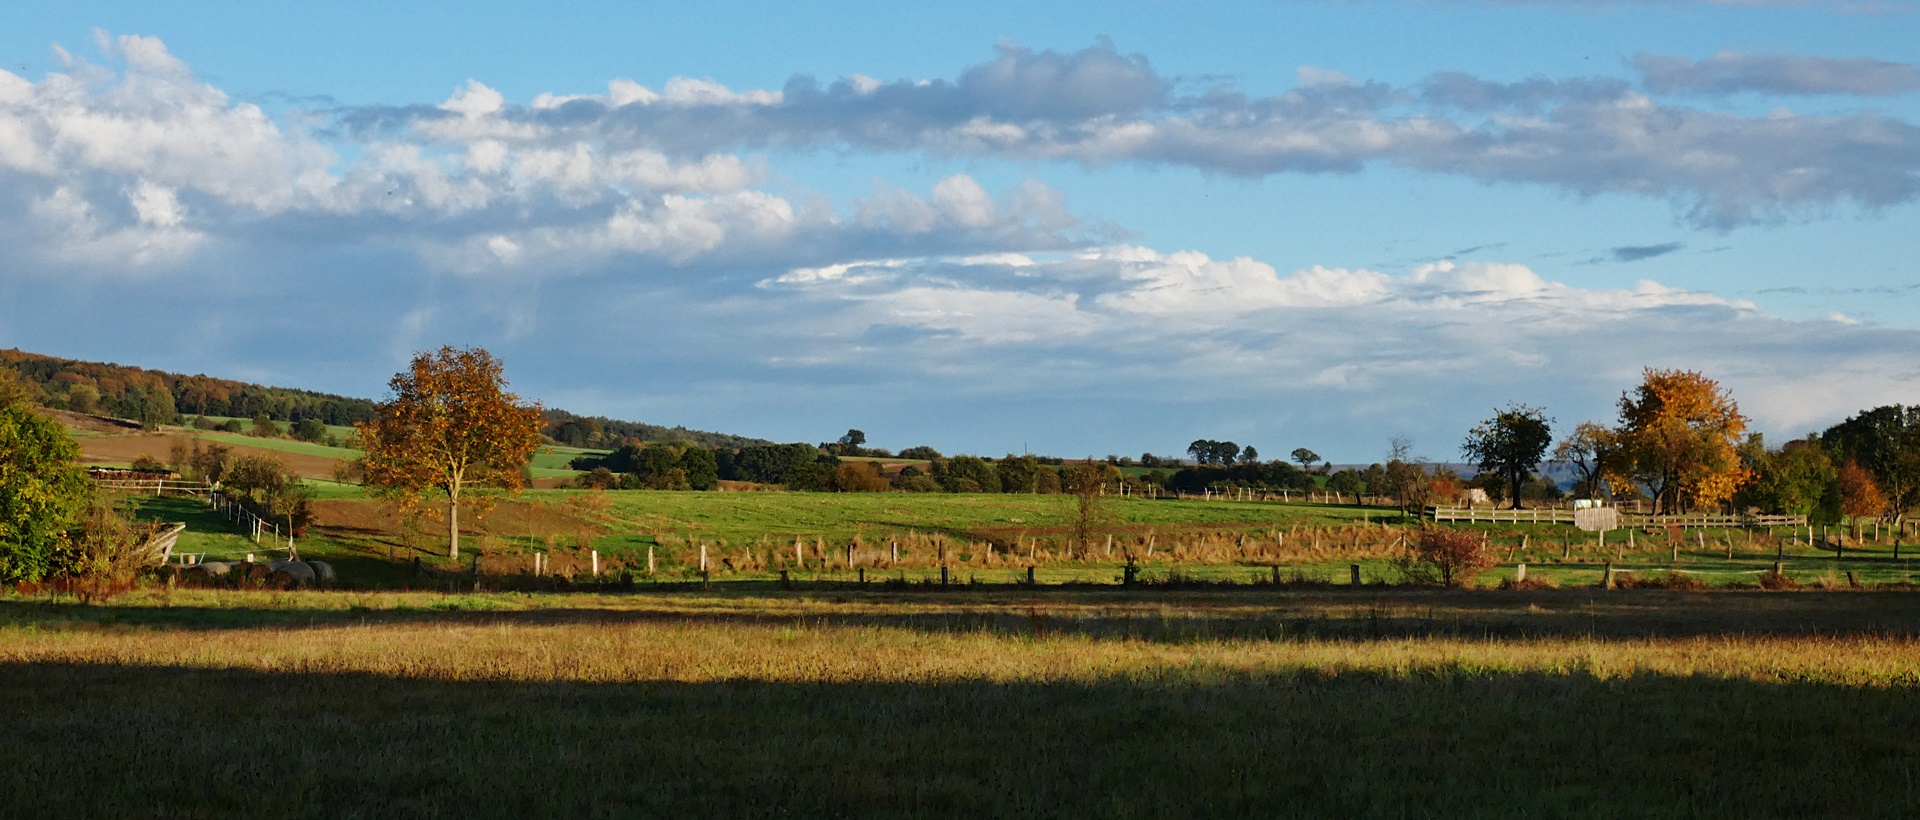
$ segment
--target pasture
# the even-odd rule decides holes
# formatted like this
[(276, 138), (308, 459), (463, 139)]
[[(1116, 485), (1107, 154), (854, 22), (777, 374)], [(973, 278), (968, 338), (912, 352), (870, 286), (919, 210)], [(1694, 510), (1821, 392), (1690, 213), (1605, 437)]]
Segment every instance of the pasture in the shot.
[[(801, 583), (936, 582), (944, 565), (950, 584), (1026, 583), (1029, 568), (1038, 583), (1116, 584), (1132, 560), (1137, 580), (1151, 584), (1231, 583), (1348, 584), (1354, 564), (1367, 585), (1401, 581), (1391, 561), (1417, 532), (1392, 509), (1305, 503), (1182, 500), (1106, 499), (1080, 542), (1072, 497), (1037, 495), (864, 494), (534, 490), (499, 502), (483, 514), (463, 513), (463, 561), (446, 561), (444, 525), (430, 519), (408, 523), (385, 511), (356, 487), (316, 483), (315, 523), (299, 544), (301, 555), (332, 561), (353, 586), (432, 587), (479, 581), (495, 588), (540, 588), (592, 581), (593, 556), (599, 557), (603, 581), (626, 572), (642, 583), (677, 583), (699, 578), (699, 555), (707, 551), (709, 583), (762, 584), (782, 576)], [(1482, 524), (1458, 526), (1483, 533), (1497, 563), (1478, 577), (1481, 586), (1513, 581), (1524, 563), (1529, 584), (1597, 587), (1610, 561), (1621, 583), (1675, 586), (1758, 586), (1780, 560), (1792, 584), (1821, 587), (1910, 585), (1920, 580), (1914, 546), (1891, 539), (1848, 540), (1843, 553), (1781, 528), (1614, 531), (1604, 540), (1566, 525)], [(180, 550), (232, 561), (249, 553), (280, 558), (273, 543), (255, 544), (189, 499), (145, 497), (133, 498), (139, 518), (189, 522)], [(534, 579), (536, 553), (544, 575)]]
[(1903, 816), (1920, 804), (1919, 606), (1910, 594), (1617, 591), (1227, 590), (1152, 592), (999, 588), (951, 591), (701, 592), (571, 595), (145, 590), (95, 606), (49, 597), (0, 596), (0, 701), (9, 704), (0, 753), (19, 763), (0, 775), (0, 814), (11, 816), (221, 815), (336, 816), (1511, 816)]

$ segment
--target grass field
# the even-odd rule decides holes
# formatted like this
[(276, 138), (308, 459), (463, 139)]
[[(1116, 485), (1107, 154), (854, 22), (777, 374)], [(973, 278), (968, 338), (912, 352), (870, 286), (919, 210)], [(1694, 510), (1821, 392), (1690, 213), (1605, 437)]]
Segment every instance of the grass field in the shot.
[(100, 605), (0, 594), (0, 755), (16, 763), (0, 775), (0, 816), (391, 816), (1298, 816), (1695, 817), (1909, 816), (1920, 801), (1920, 598), (1900, 593), (1791, 593), (1326, 591), (1109, 592), (1006, 589), (944, 593), (489, 595), (144, 591)]
[[(1347, 584), (1354, 564), (1367, 585), (1402, 581), (1391, 560), (1414, 531), (1391, 510), (1311, 504), (1113, 499), (1084, 549), (1072, 542), (1072, 501), (1064, 496), (1004, 495), (530, 491), (482, 516), (467, 513), (462, 562), (446, 561), (442, 525), (429, 521), (410, 537), (357, 487), (317, 481), (316, 527), (298, 542), (302, 554), (335, 562), (351, 586), (433, 585), (413, 573), (413, 559), (442, 574), (465, 572), (476, 554), (490, 586), (526, 586), (538, 551), (550, 574), (585, 576), (597, 551), (605, 573), (635, 572), (642, 580), (681, 581), (696, 577), (701, 545), (708, 550), (713, 581), (761, 585), (785, 573), (794, 581), (848, 583), (865, 573), (870, 581), (922, 582), (937, 578), (943, 554), (952, 584), (1025, 584), (1029, 566), (1040, 584), (1114, 584), (1131, 556), (1140, 580), (1149, 584), (1232, 583)], [(1597, 586), (1609, 561), (1623, 583), (1754, 587), (1783, 559), (1787, 577), (1801, 585), (1828, 587), (1920, 584), (1915, 547), (1886, 541), (1852, 544), (1843, 555), (1786, 537), (1732, 530), (1640, 533), (1631, 548), (1617, 531), (1604, 545), (1566, 525), (1479, 525), (1499, 563), (1478, 578), (1487, 587), (1517, 577), (1518, 564), (1527, 564), (1529, 582), (1560, 586)], [(239, 530), (186, 498), (134, 498), (140, 518), (188, 522), (180, 549), (227, 561), (252, 553), (282, 558), (284, 547), (246, 541)], [(657, 572), (644, 574), (651, 551)]]

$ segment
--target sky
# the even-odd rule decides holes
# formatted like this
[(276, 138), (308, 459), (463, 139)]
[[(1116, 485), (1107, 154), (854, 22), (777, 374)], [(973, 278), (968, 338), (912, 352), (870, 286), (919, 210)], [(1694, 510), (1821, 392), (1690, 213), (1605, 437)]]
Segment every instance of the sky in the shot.
[(1920, 4), (1910, 0), (1313, 0), (1054, 3), (254, 3), (42, 3), (10, 11), (0, 34), (0, 347), (377, 398), (415, 352), (452, 344), (492, 350), (519, 395), (576, 412), (791, 441), (826, 441), (859, 427), (873, 446), (1068, 456), (1179, 454), (1196, 438), (1233, 440), (1275, 458), (1302, 446), (1342, 464), (1382, 460), (1394, 436), (1433, 460), (1456, 460), (1467, 429), (1512, 402), (1542, 407), (1561, 433), (1586, 420), (1611, 421), (1646, 367), (1697, 370), (1721, 383), (1769, 440), (1787, 441), (1878, 405), (1920, 401)]

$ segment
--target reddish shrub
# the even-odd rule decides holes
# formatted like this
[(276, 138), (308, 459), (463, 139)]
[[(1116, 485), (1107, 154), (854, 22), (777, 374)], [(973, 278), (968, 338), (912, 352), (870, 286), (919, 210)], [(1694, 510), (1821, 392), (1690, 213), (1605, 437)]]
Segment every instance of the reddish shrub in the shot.
[(1477, 532), (1435, 527), (1424, 528), (1406, 554), (1394, 559), (1395, 567), (1413, 583), (1449, 586), (1471, 586), (1479, 572), (1493, 565), (1495, 561), (1493, 554), (1484, 547), (1484, 538)]

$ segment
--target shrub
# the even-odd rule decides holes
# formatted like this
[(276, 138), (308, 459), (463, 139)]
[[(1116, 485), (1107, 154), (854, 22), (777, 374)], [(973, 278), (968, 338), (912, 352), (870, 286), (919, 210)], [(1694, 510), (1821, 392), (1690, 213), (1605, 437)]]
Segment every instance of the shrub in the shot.
[(143, 455), (136, 459), (131, 466), (132, 471), (147, 473), (171, 473), (172, 471), (166, 464), (150, 456)]
[(319, 418), (307, 417), (300, 420), (293, 425), (291, 432), (294, 438), (302, 441), (313, 442), (322, 442), (327, 436), (327, 430), (325, 425)]
[(890, 489), (890, 485), (877, 466), (870, 462), (843, 462), (836, 467), (831, 480), (831, 488), (838, 492), (884, 492)]
[(1624, 574), (1616, 580), (1616, 587), (1627, 589), (1657, 589), (1695, 591), (1700, 591), (1708, 588), (1705, 582), (1696, 577), (1676, 572), (1654, 574)]
[(91, 495), (91, 485), (78, 465), (79, 447), (61, 425), (34, 410), (35, 399), (9, 375), (0, 370), (0, 583), (35, 582), (56, 571), (57, 554), (67, 545), (66, 531), (84, 515)]
[(1495, 563), (1493, 554), (1484, 548), (1482, 536), (1476, 532), (1436, 527), (1429, 527), (1422, 530), (1418, 538), (1404, 554), (1393, 559), (1393, 564), (1411, 583), (1450, 586), (1471, 586), (1477, 574)]

